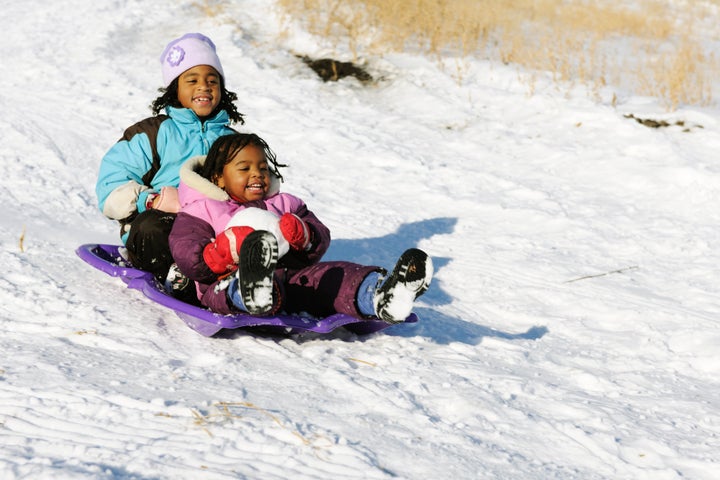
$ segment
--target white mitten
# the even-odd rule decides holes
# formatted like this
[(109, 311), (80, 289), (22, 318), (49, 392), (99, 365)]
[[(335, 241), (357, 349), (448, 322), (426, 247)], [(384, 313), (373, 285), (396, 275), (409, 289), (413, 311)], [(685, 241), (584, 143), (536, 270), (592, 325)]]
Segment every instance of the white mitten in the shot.
[(163, 211), (171, 213), (176, 213), (180, 210), (180, 206), (177, 187), (166, 186), (161, 188), (160, 194), (157, 198), (154, 208)]

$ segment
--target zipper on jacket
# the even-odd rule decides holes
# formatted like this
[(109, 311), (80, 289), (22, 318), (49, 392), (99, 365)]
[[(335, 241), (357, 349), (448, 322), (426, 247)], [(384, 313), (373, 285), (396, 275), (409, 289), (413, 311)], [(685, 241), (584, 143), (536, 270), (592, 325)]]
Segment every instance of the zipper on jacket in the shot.
[(208, 154), (210, 146), (206, 135), (207, 130), (206, 123), (206, 122), (201, 121), (201, 135), (204, 147), (204, 154)]

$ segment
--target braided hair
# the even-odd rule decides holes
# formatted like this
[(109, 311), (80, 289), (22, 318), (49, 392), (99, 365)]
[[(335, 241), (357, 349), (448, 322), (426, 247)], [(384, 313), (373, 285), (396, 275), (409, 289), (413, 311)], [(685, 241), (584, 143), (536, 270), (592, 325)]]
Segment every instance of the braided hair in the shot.
[(287, 165), (278, 163), (275, 154), (264, 140), (254, 133), (236, 133), (222, 136), (215, 140), (206, 157), (203, 165), (196, 166), (195, 171), (203, 177), (215, 183), (217, 178), (222, 177), (224, 166), (232, 160), (236, 153), (249, 145), (252, 145), (263, 150), (265, 159), (267, 161), (270, 172), (281, 181), (285, 181), (279, 171), (279, 167), (287, 167)]
[[(163, 94), (153, 101), (150, 107), (154, 115), (158, 115), (165, 107), (170, 106), (178, 108), (183, 108), (178, 99), (178, 77), (173, 80), (167, 88), (161, 88), (157, 90)], [(244, 124), (244, 115), (238, 112), (237, 108), (234, 103), (238, 98), (237, 94), (229, 91), (225, 88), (224, 79), (220, 75), (220, 83), (221, 97), (220, 102), (213, 114), (221, 110), (226, 110), (232, 123)]]

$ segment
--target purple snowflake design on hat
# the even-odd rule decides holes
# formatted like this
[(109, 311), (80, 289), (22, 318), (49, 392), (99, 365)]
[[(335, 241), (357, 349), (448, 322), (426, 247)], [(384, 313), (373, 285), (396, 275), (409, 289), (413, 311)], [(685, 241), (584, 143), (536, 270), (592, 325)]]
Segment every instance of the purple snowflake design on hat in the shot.
[(171, 48), (166, 57), (166, 62), (173, 67), (177, 66), (181, 63), (184, 58), (185, 54), (185, 50), (181, 47), (176, 45)]

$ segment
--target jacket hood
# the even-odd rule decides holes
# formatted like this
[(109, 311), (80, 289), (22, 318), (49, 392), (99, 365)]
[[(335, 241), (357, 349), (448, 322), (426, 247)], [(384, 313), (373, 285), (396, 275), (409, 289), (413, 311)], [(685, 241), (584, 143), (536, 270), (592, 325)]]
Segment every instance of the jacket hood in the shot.
[[(181, 207), (192, 202), (202, 196), (219, 201), (229, 201), (230, 197), (225, 191), (207, 179), (203, 177), (194, 170), (198, 167), (204, 165), (206, 155), (199, 155), (191, 158), (183, 164), (180, 170), (180, 175), (181, 187), (183, 183), (190, 189), (195, 191), (195, 195), (185, 189), (180, 189), (180, 201)], [(280, 190), (280, 180), (272, 172), (270, 175), (270, 186), (266, 198), (276, 195)]]

